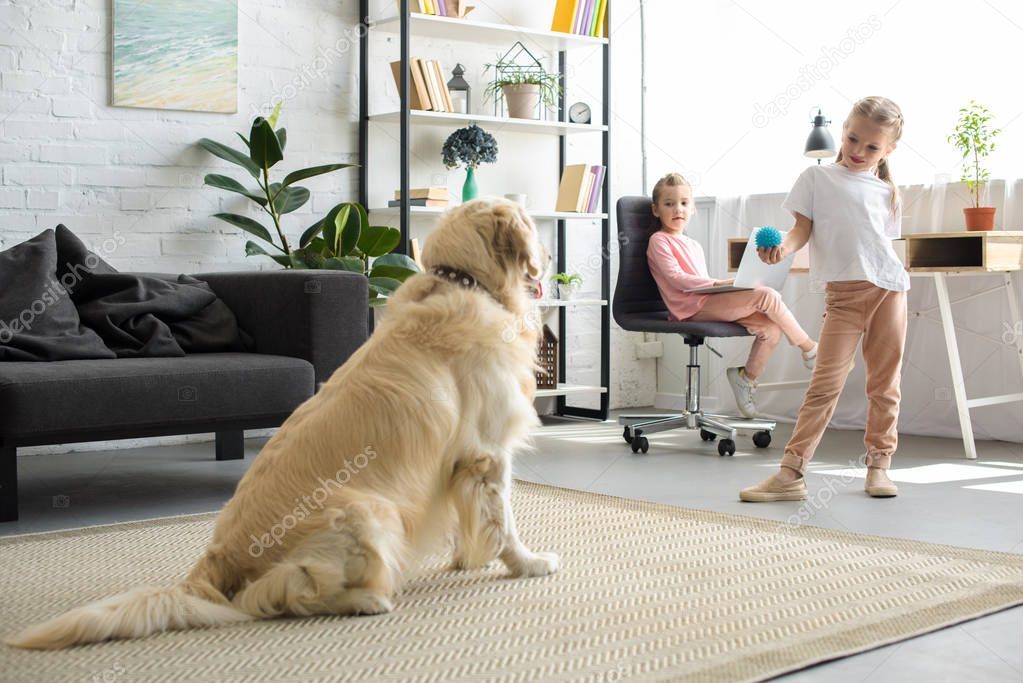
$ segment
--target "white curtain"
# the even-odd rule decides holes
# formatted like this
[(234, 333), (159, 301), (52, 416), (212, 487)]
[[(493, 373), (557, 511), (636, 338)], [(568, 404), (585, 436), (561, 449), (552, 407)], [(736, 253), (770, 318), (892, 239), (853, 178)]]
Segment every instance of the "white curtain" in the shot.
[[(1023, 392), (1020, 355), (1013, 343), (1013, 334), (1023, 333), (1023, 323), (1011, 320), (1002, 273), (948, 277), (951, 301), (988, 289), (997, 290), (952, 306), (968, 398)], [(902, 379), (902, 401), (899, 425), (900, 433), (957, 438), (961, 437), (945, 343), (939, 316), (933, 279), (914, 275), (908, 300), (909, 324)], [(755, 226), (772, 225), (784, 230), (791, 228), (793, 219), (780, 207), (785, 194), (717, 198), (706, 221), (708, 227), (705, 246), (712, 276), (726, 276), (725, 244), (730, 237), (747, 237)], [(904, 207), (903, 233), (962, 231), (962, 207), (968, 205), (968, 193), (962, 184), (902, 187)], [(723, 412), (734, 412), (734, 403), (723, 373), (726, 367), (743, 364), (751, 342), (748, 338), (711, 340), (711, 345), (725, 356), (721, 359), (704, 352), (704, 395), (718, 398)], [(1023, 442), (1023, 402), (971, 409), (975, 438)], [(824, 307), (822, 294), (810, 293), (806, 275), (792, 273), (783, 289), (783, 299), (801, 324), (815, 339), (819, 335)], [(855, 366), (843, 391), (831, 427), (862, 430), (866, 415), (863, 361), (858, 351)], [(1023, 181), (991, 183), (990, 204), (997, 207), (997, 229), (1023, 229)], [(782, 339), (761, 381), (772, 382), (809, 379), (809, 371), (802, 366), (799, 352)], [(803, 397), (804, 389), (761, 392), (757, 402), (762, 412), (782, 421), (794, 421)], [(1023, 303), (1023, 270), (1010, 275), (1018, 300)], [(680, 387), (660, 387), (661, 392), (680, 393)]]

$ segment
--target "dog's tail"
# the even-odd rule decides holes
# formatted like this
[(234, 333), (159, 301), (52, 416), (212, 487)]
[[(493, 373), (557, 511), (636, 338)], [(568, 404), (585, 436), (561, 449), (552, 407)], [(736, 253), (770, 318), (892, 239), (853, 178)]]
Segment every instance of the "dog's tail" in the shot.
[(190, 580), (168, 587), (143, 587), (78, 608), (42, 623), (30, 627), (4, 642), (17, 648), (53, 650), (111, 639), (137, 638), (162, 631), (206, 627), (252, 620), (254, 617), (235, 608), (213, 586), (197, 584)]

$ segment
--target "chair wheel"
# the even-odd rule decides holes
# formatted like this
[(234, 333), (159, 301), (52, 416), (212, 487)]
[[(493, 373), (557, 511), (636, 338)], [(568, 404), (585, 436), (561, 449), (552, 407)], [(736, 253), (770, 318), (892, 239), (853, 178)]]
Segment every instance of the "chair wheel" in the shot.
[(631, 444), (633, 441), (633, 437), (630, 426), (625, 426), (623, 433), (623, 438), (627, 444)]
[(701, 429), (700, 432), (701, 439), (704, 441), (713, 441), (718, 437), (715, 433), (708, 431), (704, 429)]
[(647, 453), (649, 449), (649, 443), (647, 438), (642, 436), (635, 436), (631, 444), (632, 453), (639, 453), (637, 452)]
[(731, 439), (721, 439), (718, 443), (718, 452), (720, 456), (732, 456), (735, 452), (735, 442)]
[(772, 439), (771, 433), (768, 431), (760, 431), (755, 433), (752, 438), (754, 445), (758, 448), (765, 448), (769, 446)]

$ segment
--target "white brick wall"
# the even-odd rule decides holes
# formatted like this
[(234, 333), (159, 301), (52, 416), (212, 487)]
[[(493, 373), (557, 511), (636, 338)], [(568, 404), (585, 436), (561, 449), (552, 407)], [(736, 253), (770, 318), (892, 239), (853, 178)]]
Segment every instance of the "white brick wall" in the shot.
[[(268, 113), (268, 104), (305, 72), (321, 52), (334, 46), (356, 22), (357, 4), (327, 0), (258, 0), (244, 4), (239, 12), (239, 111), (235, 115), (109, 107), (110, 0), (0, 0), (0, 161), (0, 243), (4, 248), (60, 222), (92, 240), (120, 231), (125, 237), (124, 253), (110, 257), (121, 267), (194, 272), (222, 267), (231, 269), (271, 267), (258, 258), (247, 259), (242, 248), (248, 236), (209, 215), (223, 209), (260, 215), (231, 195), (203, 186), (202, 177), (212, 171), (251, 181), (243, 171), (206, 153), (193, 143), (203, 136), (240, 147), (235, 131), (246, 132), (255, 113)], [(357, 96), (350, 90), (358, 67), (355, 49), (342, 54), (322, 77), (314, 77), (306, 87), (289, 91), (280, 123), (289, 129), (289, 143), (282, 171), (331, 162), (356, 162), (357, 149), (352, 120), (357, 114)], [(355, 197), (357, 175), (353, 169), (306, 183), (315, 193), (317, 211)], [(300, 233), (311, 221), (312, 205), (286, 220), (289, 234)]]

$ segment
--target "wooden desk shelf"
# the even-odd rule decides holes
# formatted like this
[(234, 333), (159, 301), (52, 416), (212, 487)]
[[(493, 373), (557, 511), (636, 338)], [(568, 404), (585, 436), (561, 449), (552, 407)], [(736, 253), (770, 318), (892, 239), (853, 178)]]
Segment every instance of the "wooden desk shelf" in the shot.
[(983, 231), (975, 232), (906, 234), (899, 240), (895, 240), (893, 245), (909, 272), (1002, 272), (1023, 269), (1023, 231)]
[[(728, 238), (728, 271), (733, 272), (737, 271), (748, 242), (748, 238)], [(809, 255), (808, 246), (805, 246), (796, 253), (790, 273), (799, 272), (807, 273), (809, 269)]]

